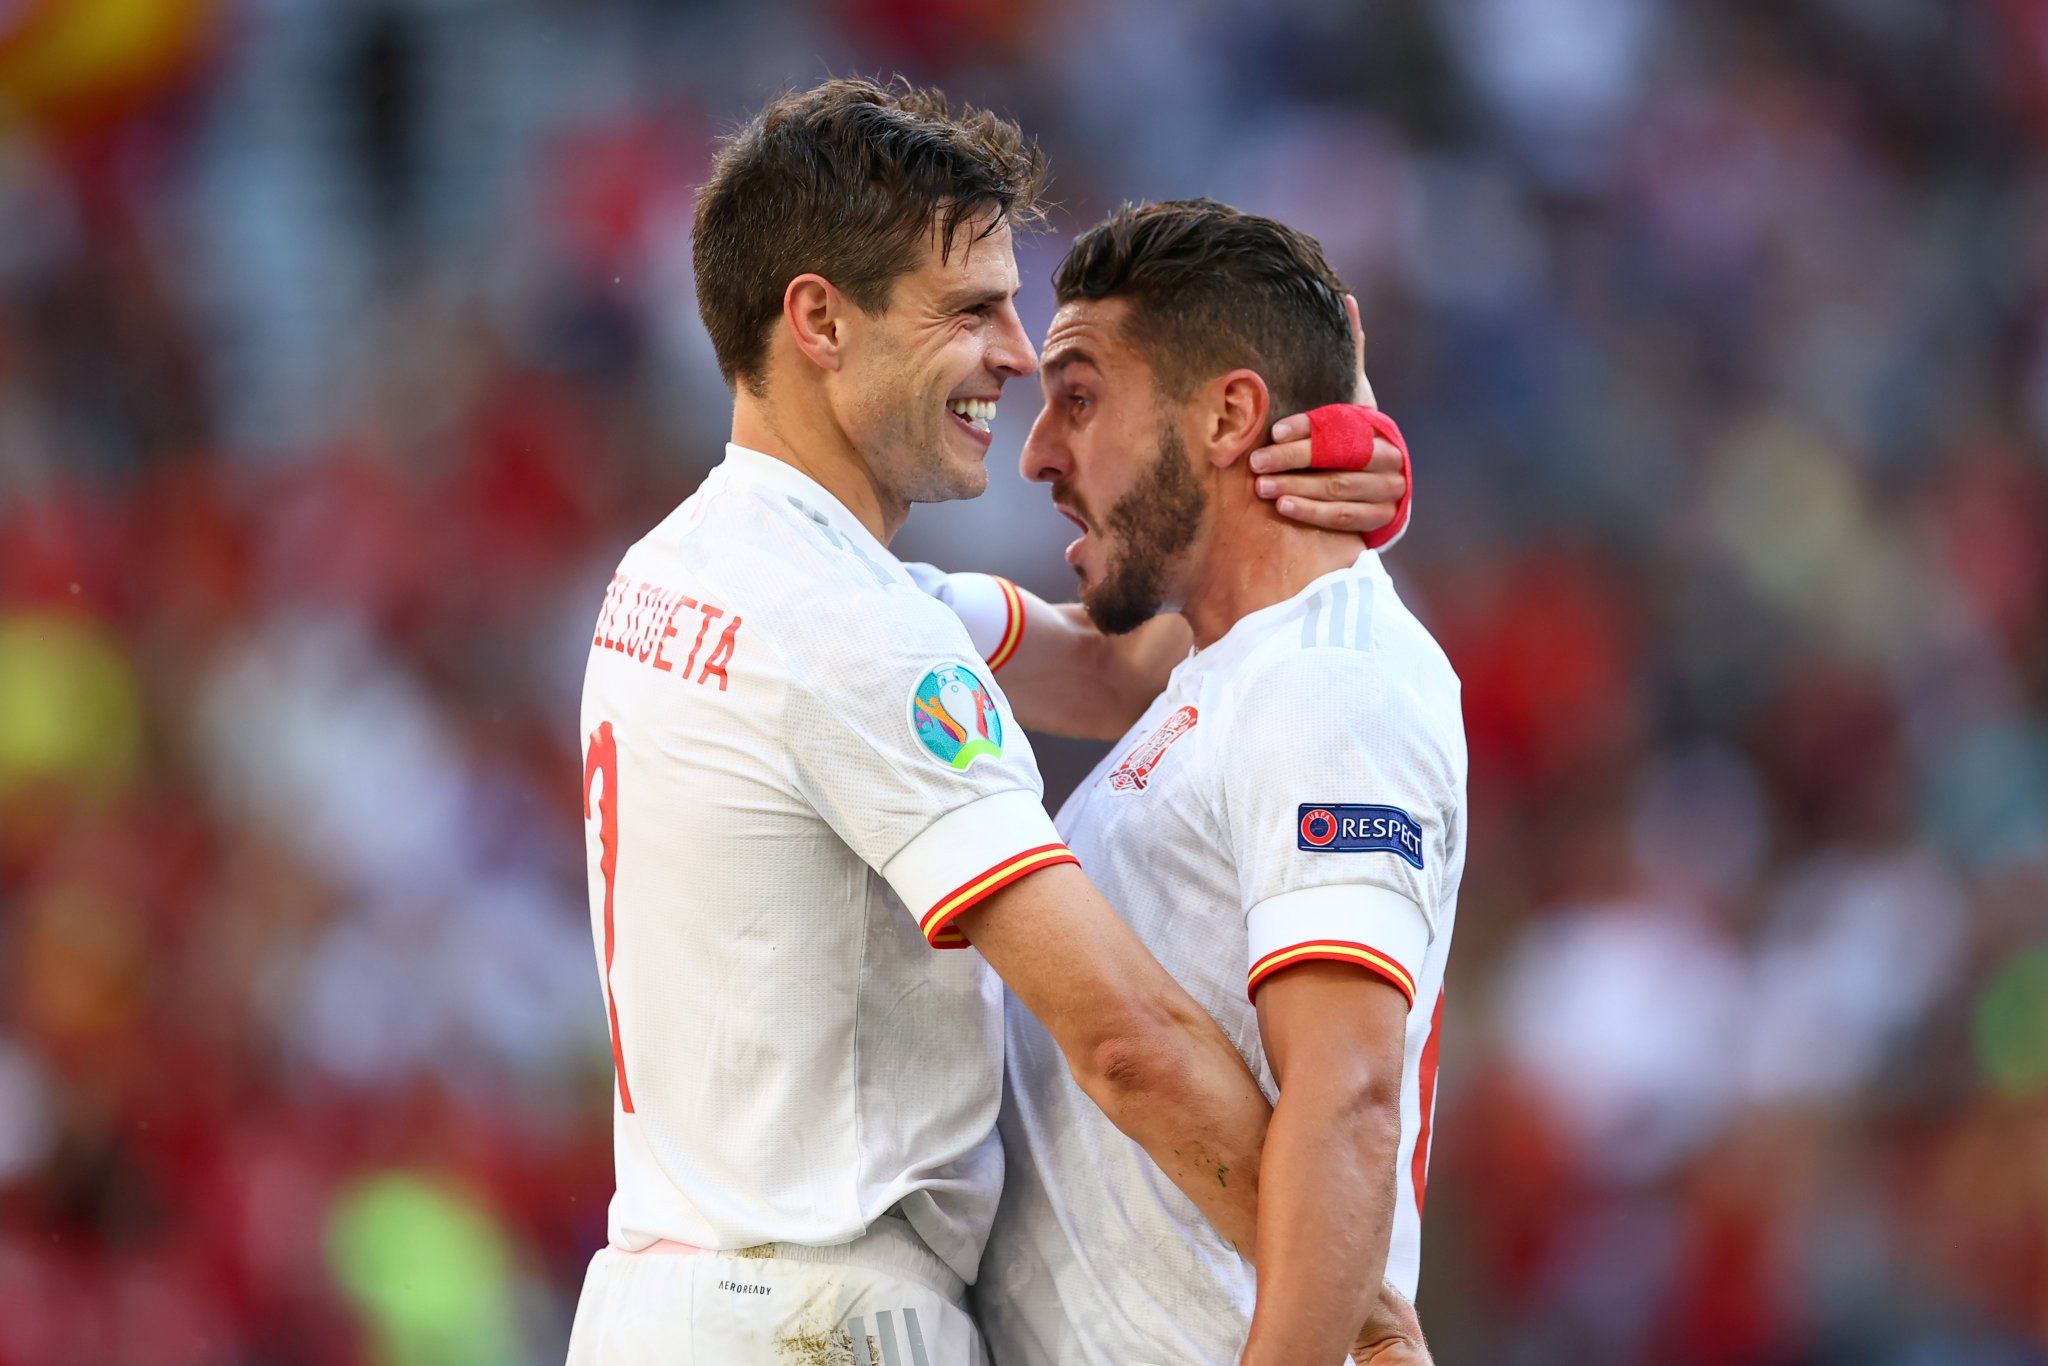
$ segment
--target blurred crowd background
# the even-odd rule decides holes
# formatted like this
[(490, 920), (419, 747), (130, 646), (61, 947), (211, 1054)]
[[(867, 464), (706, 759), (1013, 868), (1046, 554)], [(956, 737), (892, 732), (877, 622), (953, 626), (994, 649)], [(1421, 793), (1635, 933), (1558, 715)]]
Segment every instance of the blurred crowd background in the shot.
[[(1390, 567), (1462, 673), (1471, 746), (1472, 843), (1450, 983), (1420, 1308), (1446, 1366), (1576, 1363), (1988, 1366), (2048, 1361), (2048, 13), (2043, 0), (640, 0), (8, 0), (0, 5), (0, 1362), (7, 1366), (460, 1366), (557, 1361), (610, 1188), (608, 1057), (584, 900), (575, 703), (589, 627), (616, 558), (719, 459), (729, 411), (691, 300), (689, 213), (712, 139), (784, 83), (896, 69), (1022, 119), (1055, 165), (1054, 230), (1021, 246), (1027, 327), (1049, 320), (1048, 274), (1069, 236), (1124, 199), (1210, 194), (1314, 232), (1363, 301), (1376, 388), (1417, 452), (1417, 524)], [(1068, 597), (1064, 524), (1012, 463), (1038, 398), (1023, 384), (1004, 403), (988, 496), (915, 514), (900, 550)], [(1046, 743), (1049, 796), (1062, 795), (1096, 751)]]

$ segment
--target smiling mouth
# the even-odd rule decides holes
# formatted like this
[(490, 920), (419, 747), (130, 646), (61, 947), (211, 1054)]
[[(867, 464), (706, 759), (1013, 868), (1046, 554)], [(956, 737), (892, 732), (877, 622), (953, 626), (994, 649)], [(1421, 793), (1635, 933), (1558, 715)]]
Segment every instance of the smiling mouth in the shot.
[(983, 435), (990, 433), (998, 402), (992, 399), (965, 398), (949, 400), (946, 405), (949, 412), (964, 425)]

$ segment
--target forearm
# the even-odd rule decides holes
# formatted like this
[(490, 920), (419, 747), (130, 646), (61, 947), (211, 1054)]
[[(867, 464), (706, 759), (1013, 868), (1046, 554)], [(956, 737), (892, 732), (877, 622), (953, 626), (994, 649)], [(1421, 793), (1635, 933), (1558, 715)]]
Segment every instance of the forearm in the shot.
[(1259, 1183), (1259, 1290), (1253, 1327), (1243, 1362), (1251, 1366), (1339, 1366), (1379, 1296), (1390, 1241), (1396, 1195), (1396, 1161), (1400, 1137), (1398, 1093), (1321, 1085), (1306, 1075), (1298, 1085), (1283, 1090), (1266, 1136)]
[(1136, 1140), (1230, 1242), (1249, 1253), (1256, 1237), (1255, 1203), (1260, 1146), (1272, 1111), (1242, 1058), (1212, 1019), (1158, 963), (1074, 865), (1047, 867), (995, 892), (961, 914), (955, 923), (1058, 1045), (1077, 1083), (1121, 1131)]
[(998, 677), (1021, 723), (1034, 731), (1096, 739), (1117, 739), (1133, 724), (1163, 688), (1172, 669), (1188, 652), (1192, 635), (1182, 618), (1171, 614), (1158, 617), (1124, 636), (1108, 636), (1098, 631), (1079, 604), (1055, 605), (1021, 591), (1025, 625), (1013, 655)]
[(1112, 1045), (1114, 1051), (1073, 1069), (1080, 1084), (1116, 1126), (1135, 1141), (1241, 1255), (1253, 1258), (1257, 1241), (1261, 1151), (1272, 1110), (1240, 1056), (1210, 1017), (1189, 999), (1185, 1015), (1177, 1015), (1169, 1036), (1139, 1043)]

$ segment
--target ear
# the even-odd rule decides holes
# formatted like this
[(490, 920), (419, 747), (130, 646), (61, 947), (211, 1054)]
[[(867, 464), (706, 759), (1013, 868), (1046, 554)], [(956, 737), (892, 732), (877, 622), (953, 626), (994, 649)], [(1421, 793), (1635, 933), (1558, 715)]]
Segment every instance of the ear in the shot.
[(783, 317), (791, 338), (799, 351), (822, 370), (835, 371), (844, 365), (850, 307), (839, 290), (821, 275), (809, 273), (793, 278), (786, 287), (783, 302)]
[(1262, 445), (1270, 423), (1271, 397), (1264, 380), (1253, 370), (1240, 368), (1223, 374), (1207, 386), (1202, 436), (1211, 465), (1219, 469), (1229, 467), (1249, 451)]

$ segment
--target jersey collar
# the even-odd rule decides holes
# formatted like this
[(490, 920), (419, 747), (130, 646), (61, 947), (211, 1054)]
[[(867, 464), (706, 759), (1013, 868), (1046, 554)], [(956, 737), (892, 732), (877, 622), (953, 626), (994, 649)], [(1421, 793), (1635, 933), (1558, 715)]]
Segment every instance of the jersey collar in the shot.
[(726, 458), (712, 473), (726, 483), (765, 489), (787, 497), (801, 514), (824, 523), (850, 539), (863, 555), (894, 566), (901, 563), (834, 494), (790, 463), (762, 452), (730, 442), (726, 443)]
[(1233, 664), (1248, 654), (1267, 637), (1274, 626), (1299, 613), (1305, 601), (1328, 585), (1341, 579), (1362, 578), (1391, 581), (1377, 551), (1366, 549), (1350, 566), (1318, 576), (1287, 599), (1255, 610), (1240, 618), (1210, 646), (1193, 650), (1177, 669), (1202, 670)]

